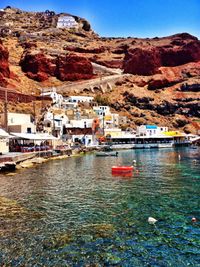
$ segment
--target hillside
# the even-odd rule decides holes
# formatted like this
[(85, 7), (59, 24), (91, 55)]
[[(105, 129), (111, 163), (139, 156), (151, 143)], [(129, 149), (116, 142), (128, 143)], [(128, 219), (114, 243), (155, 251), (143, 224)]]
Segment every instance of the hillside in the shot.
[[(41, 88), (54, 87), (62, 88), (62, 92), (66, 95), (73, 94), (81, 94), (98, 95), (99, 102), (109, 104), (116, 111), (129, 117), (131, 121), (129, 126), (134, 126), (146, 123), (155, 123), (159, 125), (166, 125), (175, 129), (181, 129), (187, 132), (196, 132), (200, 127), (200, 41), (195, 37), (187, 33), (183, 33), (161, 38), (156, 37), (151, 39), (131, 38), (102, 38), (93, 32), (88, 20), (69, 14), (56, 14), (52, 11), (47, 10), (43, 12), (27, 12), (14, 8), (8, 7), (0, 11), (0, 33), (1, 37), (0, 48), (0, 86), (11, 88), (18, 92), (33, 95), (39, 95)], [(83, 81), (89, 84), (91, 80), (97, 78), (101, 79), (109, 75), (113, 75), (115, 70), (119, 74), (119, 78), (113, 86), (104, 91), (85, 90), (77, 92), (73, 86), (74, 82)], [(26, 110), (26, 105), (19, 104), (16, 99), (14, 104), (10, 102), (9, 107), (16, 110)], [(70, 27), (62, 26), (63, 22), (70, 23)], [(72, 85), (70, 90), (64, 89), (66, 85)], [(64, 21), (69, 18), (69, 22)]]

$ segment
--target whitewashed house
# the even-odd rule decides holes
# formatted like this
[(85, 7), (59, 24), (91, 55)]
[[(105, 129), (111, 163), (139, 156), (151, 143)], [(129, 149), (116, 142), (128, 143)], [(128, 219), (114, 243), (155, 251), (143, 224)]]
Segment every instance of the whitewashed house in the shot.
[(46, 113), (44, 116), (44, 122), (43, 120), (44, 126), (44, 130), (50, 134), (52, 134), (57, 137), (62, 137), (64, 133), (64, 128), (68, 125), (69, 121), (68, 117), (63, 113), (61, 114), (54, 114), (54, 111), (48, 111), (50, 112), (46, 112)]
[(168, 127), (159, 127), (155, 125), (140, 125), (142, 126), (138, 126), (136, 130), (136, 136), (143, 136), (147, 137), (156, 136), (162, 135), (163, 133), (168, 131)]
[(68, 101), (68, 98), (64, 98), (62, 102), (62, 108), (66, 110), (72, 110), (77, 109), (78, 105), (78, 103), (74, 102), (72, 102)]
[(85, 128), (92, 128), (93, 119), (80, 119), (78, 120), (70, 120), (70, 123), (71, 127), (76, 128), (84, 129)]
[(75, 143), (80, 142), (85, 145), (87, 146), (94, 145), (95, 143), (94, 137), (92, 131), (92, 127), (94, 119), (83, 119), (79, 118), (81, 119), (71, 120), (70, 120), (68, 124), (66, 126), (66, 130), (71, 136), (73, 142)]
[(89, 103), (93, 102), (94, 98), (95, 97), (85, 96), (68, 96), (70, 97), (66, 98), (66, 102), (67, 101), (71, 103)]
[(58, 28), (66, 28), (68, 29), (73, 28), (77, 28), (78, 24), (75, 19), (74, 17), (70, 16), (61, 16), (58, 18), (57, 27)]
[(110, 108), (109, 106), (96, 106), (92, 108), (101, 121), (101, 127), (106, 128), (115, 128), (119, 126), (119, 114), (113, 113), (111, 113)]
[(101, 116), (110, 115), (110, 107), (108, 106), (94, 106), (93, 109), (97, 116)]
[[(7, 115), (8, 130), (9, 132), (24, 133), (35, 133), (36, 131), (36, 127), (35, 123), (31, 114), (15, 113), (10, 113), (10, 111)], [(5, 116), (2, 112), (0, 115), (0, 121), (1, 125), (5, 125)]]
[(52, 100), (52, 104), (53, 102), (54, 107), (61, 108), (62, 106), (63, 100), (63, 96), (60, 94), (56, 93), (56, 89), (51, 90), (53, 91), (45, 92), (41, 93), (41, 96), (49, 96)]

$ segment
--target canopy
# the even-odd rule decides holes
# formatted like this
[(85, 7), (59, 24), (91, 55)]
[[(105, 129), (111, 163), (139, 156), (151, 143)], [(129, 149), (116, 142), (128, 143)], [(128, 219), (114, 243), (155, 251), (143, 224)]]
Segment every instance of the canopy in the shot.
[(4, 138), (9, 137), (9, 134), (7, 132), (0, 128), (0, 138)]
[(34, 140), (57, 140), (57, 138), (52, 135), (50, 135), (46, 133), (35, 133), (37, 134), (31, 133), (16, 133), (12, 132), (11, 134), (13, 137), (14, 138), (19, 139)]
[(176, 137), (184, 137), (187, 135), (184, 133), (182, 133), (178, 131), (170, 131), (162, 133), (167, 136)]
[(147, 136), (138, 136), (135, 138), (140, 139), (152, 139), (150, 138), (154, 139), (158, 139), (162, 138), (167, 139), (165, 138), (172, 139), (173, 137), (174, 136), (170, 136), (161, 134), (156, 134), (158, 135), (153, 135), (149, 136), (151, 135)]

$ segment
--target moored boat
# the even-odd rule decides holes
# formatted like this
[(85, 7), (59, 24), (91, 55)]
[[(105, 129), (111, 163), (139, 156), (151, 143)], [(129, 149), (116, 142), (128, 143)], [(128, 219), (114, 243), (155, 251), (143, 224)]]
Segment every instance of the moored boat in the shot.
[(118, 152), (98, 152), (97, 151), (96, 156), (101, 157), (113, 156), (117, 157), (118, 156)]
[(112, 166), (112, 175), (117, 176), (121, 176), (130, 177), (132, 176), (134, 167), (132, 166)]

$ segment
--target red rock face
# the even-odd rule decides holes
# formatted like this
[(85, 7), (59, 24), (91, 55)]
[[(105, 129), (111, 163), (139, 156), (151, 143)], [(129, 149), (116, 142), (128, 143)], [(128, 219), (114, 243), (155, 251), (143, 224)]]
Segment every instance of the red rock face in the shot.
[(99, 54), (105, 52), (107, 48), (102, 46), (100, 47), (88, 48), (76, 47), (70, 46), (66, 46), (65, 45), (64, 50), (75, 52), (82, 53), (92, 53)]
[(63, 81), (74, 81), (84, 79), (88, 79), (92, 78), (93, 74), (93, 68), (91, 62), (87, 59), (86, 58), (74, 55), (66, 55), (64, 56), (59, 56), (57, 61), (57, 65), (56, 76), (57, 78)]
[(153, 90), (171, 86), (172, 85), (178, 83), (183, 82), (186, 77), (199, 77), (200, 75), (200, 61), (198, 62), (194, 62), (174, 67), (161, 67), (160, 70), (160, 74), (156, 74), (151, 77), (149, 77), (150, 79), (148, 82), (148, 88), (149, 90)]
[(117, 59), (113, 60), (97, 60), (93, 58), (92, 61), (96, 63), (104, 66), (110, 68), (119, 68), (121, 69), (123, 65), (123, 60), (118, 59), (116, 60)]
[(28, 77), (35, 80), (40, 81), (40, 82), (48, 79), (48, 76), (54, 76), (56, 68), (55, 60), (51, 58), (49, 58), (43, 54), (41, 53), (35, 54), (31, 54), (31, 52), (27, 52), (22, 58), (20, 62), (21, 67), (24, 72), (26, 72)]
[(134, 49), (130, 49), (126, 55), (125, 54), (124, 63), (124, 72), (127, 73), (142, 75), (152, 75), (158, 72), (158, 69), (161, 65), (161, 60), (159, 52), (156, 48), (146, 49), (140, 48), (136, 48)]
[(3, 78), (9, 78), (10, 76), (10, 72), (8, 60), (9, 55), (8, 51), (3, 45), (1, 41), (0, 42), (0, 85), (2, 86), (6, 86), (7, 84), (6, 80)]
[(196, 62), (200, 60), (200, 42), (197, 38), (192, 36), (188, 34), (181, 34), (165, 38), (157, 39), (157, 41), (150, 40), (148, 44), (143, 45), (143, 47), (130, 48), (126, 54), (124, 60), (123, 68), (125, 73), (131, 73), (137, 75), (151, 75), (159, 73), (159, 68), (163, 66), (172, 67), (182, 65), (191, 62)]
[(59, 55), (55, 57), (48, 56), (42, 53), (33, 54), (30, 52), (26, 52), (23, 56), (20, 62), (23, 71), (26, 72), (27, 76), (30, 78), (41, 82), (47, 80), (49, 76), (54, 76), (63, 81), (72, 81), (92, 78), (93, 74), (93, 70), (91, 62), (85, 58), (80, 56), (70, 55)]

